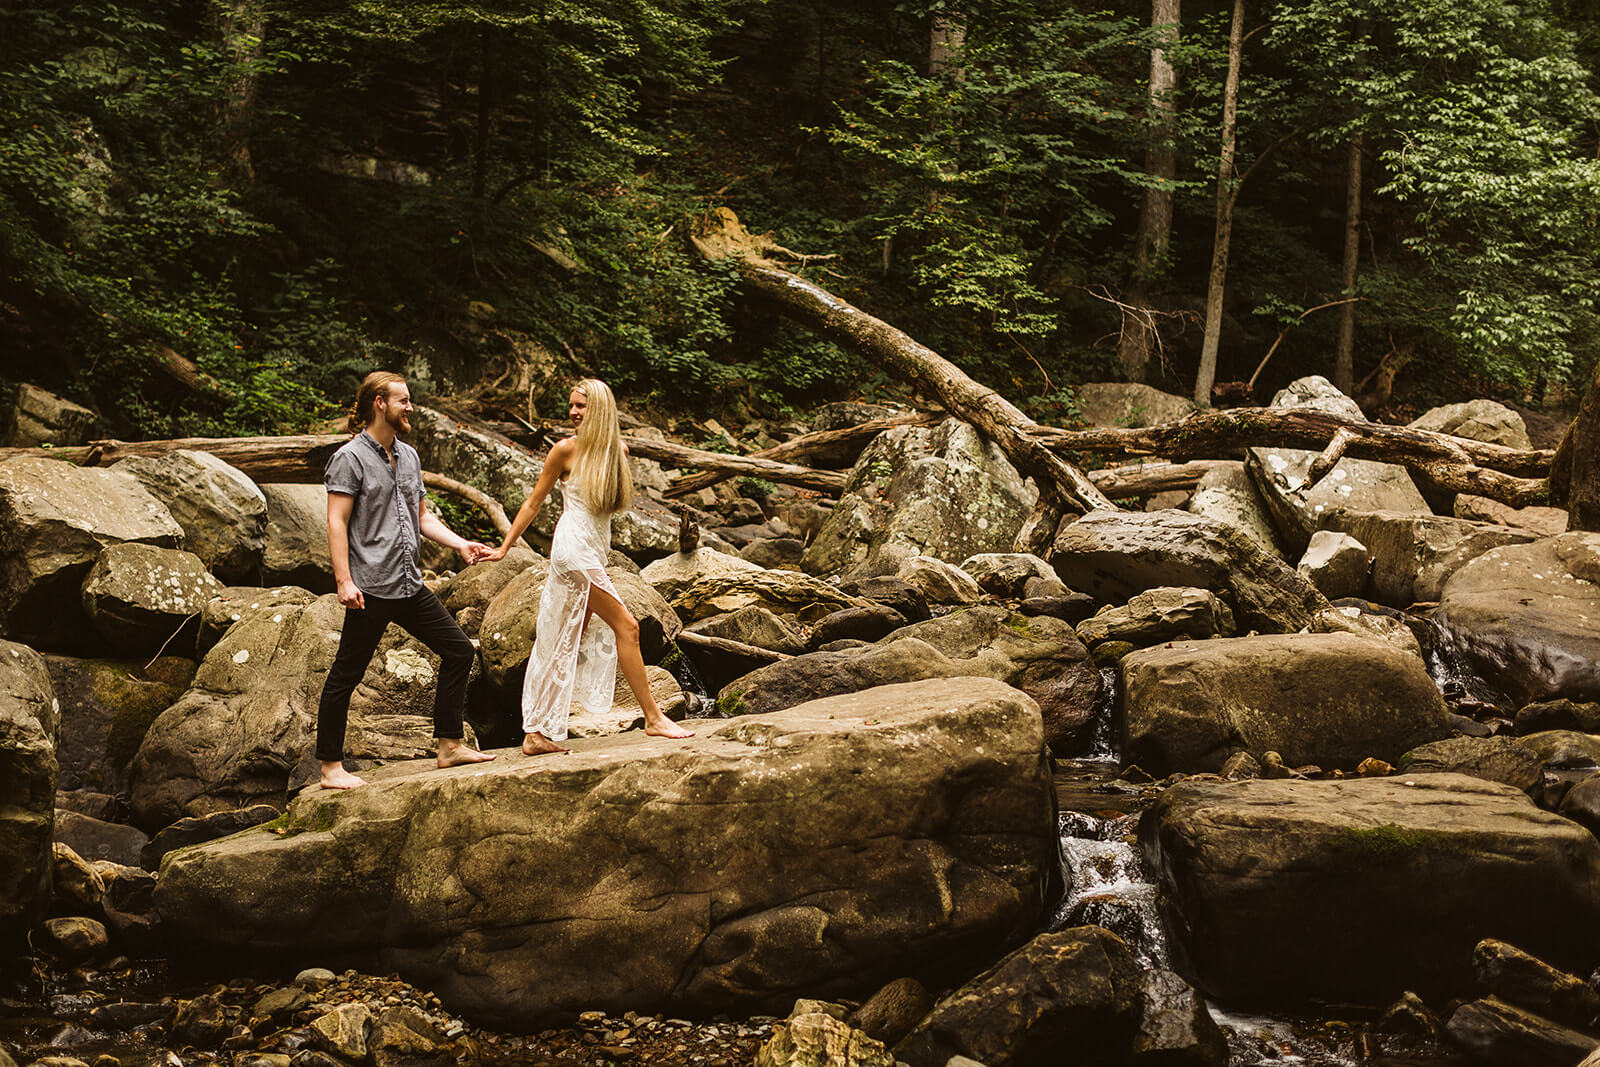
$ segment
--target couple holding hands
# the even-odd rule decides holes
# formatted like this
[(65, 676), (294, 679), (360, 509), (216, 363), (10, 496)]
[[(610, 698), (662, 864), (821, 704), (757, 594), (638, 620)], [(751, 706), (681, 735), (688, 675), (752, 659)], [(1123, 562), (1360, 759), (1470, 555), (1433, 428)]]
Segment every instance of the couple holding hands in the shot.
[(418, 452), (397, 437), (410, 431), (411, 396), (405, 380), (397, 374), (376, 371), (362, 380), (346, 426), (355, 436), (330, 459), (325, 472), (329, 544), (339, 601), (347, 609), (339, 646), (320, 698), (316, 749), (323, 788), (346, 789), (366, 784), (341, 764), (349, 702), (386, 627), (395, 622), (441, 657), (434, 711), (438, 766), (447, 767), (495, 759), (463, 743), (466, 688), (475, 650), (463, 631), (422, 580), (418, 556), (422, 536), (457, 551), (469, 563), (500, 560), (520, 538), (557, 482), (563, 487), (565, 506), (552, 538), (549, 575), (540, 600), (535, 641), (526, 670), (521, 704), (525, 755), (562, 751), (572, 701), (589, 708), (610, 708), (618, 665), (644, 711), (646, 733), (679, 739), (693, 735), (665, 716), (651, 694), (640, 649), (638, 623), (623, 604), (605, 570), (612, 514), (630, 506), (632, 485), (613, 394), (603, 382), (586, 378), (571, 391), (569, 415), (578, 432), (550, 448), (540, 477), (498, 548), (460, 538), (426, 507)]

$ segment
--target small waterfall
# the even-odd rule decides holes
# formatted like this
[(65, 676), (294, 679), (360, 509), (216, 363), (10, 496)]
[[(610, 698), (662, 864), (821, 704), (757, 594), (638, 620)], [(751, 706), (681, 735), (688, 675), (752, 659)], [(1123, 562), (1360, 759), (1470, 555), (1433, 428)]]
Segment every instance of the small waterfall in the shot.
[(1116, 709), (1120, 692), (1120, 670), (1115, 666), (1106, 666), (1099, 669), (1101, 684), (1099, 696), (1092, 711), (1093, 727), (1087, 750), (1080, 759), (1119, 762), (1120, 754), (1117, 749)]
[(1105, 819), (1075, 811), (1062, 811), (1059, 816), (1058, 830), (1066, 866), (1066, 894), (1049, 927), (1052, 931), (1085, 924), (1100, 925), (1112, 931), (1128, 943), (1144, 968), (1170, 968), (1166, 934), (1159, 916), (1157, 890), (1145, 873), (1137, 847), (1130, 842), (1138, 821), (1137, 814)]
[(686, 716), (697, 718), (718, 718), (726, 716), (717, 708), (715, 697), (711, 694), (694, 668), (690, 659), (681, 646), (672, 641), (668, 654), (661, 661), (660, 666), (672, 673), (684, 693), (687, 704)]
[(1502, 706), (1504, 697), (1473, 670), (1451, 640), (1449, 634), (1430, 618), (1408, 615), (1406, 621), (1422, 648), (1428, 672), (1444, 696), (1451, 710), (1469, 717), (1478, 717), (1485, 713), (1493, 715), (1510, 715)]

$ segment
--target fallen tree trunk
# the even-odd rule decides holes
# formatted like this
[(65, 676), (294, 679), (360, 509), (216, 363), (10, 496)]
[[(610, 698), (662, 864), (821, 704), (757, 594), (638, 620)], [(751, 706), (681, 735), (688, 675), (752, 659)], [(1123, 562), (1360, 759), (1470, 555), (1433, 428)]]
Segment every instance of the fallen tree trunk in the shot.
[(1229, 460), (1192, 460), (1180, 463), (1160, 462), (1090, 470), (1087, 475), (1097, 488), (1113, 499), (1149, 496), (1157, 493), (1193, 489), (1204, 475), (1229, 465)]
[(467, 484), (440, 474), (424, 471), (423, 480), (426, 487), (456, 496), (477, 507), (487, 515), (497, 531), (503, 538), (510, 532), (511, 522), (502, 506), (486, 493)]
[(746, 285), (774, 301), (787, 314), (826, 337), (872, 359), (934, 395), (953, 414), (969, 422), (996, 444), (1022, 474), (1032, 476), (1047, 494), (1056, 495), (1083, 511), (1116, 508), (1082, 471), (1054, 453), (1028, 432), (1039, 425), (995, 391), (974, 381), (952, 363), (898, 329), (858, 309), (809, 281), (774, 265), (762, 255), (774, 245), (751, 238), (729, 209), (719, 209), (694, 239), (695, 247), (709, 260), (733, 258)]
[(1403, 465), (1428, 477), (1442, 490), (1485, 496), (1516, 507), (1545, 504), (1549, 499), (1548, 473), (1554, 452), (1524, 450), (1417, 429), (1368, 422), (1312, 409), (1257, 408), (1195, 413), (1178, 422), (1146, 428), (1068, 430), (1038, 426), (1028, 432), (1047, 447), (1080, 452), (1111, 452), (1129, 455), (1156, 455), (1175, 460), (1208, 456), (1243, 447), (1293, 447), (1326, 453), (1316, 469), (1325, 474), (1342, 455)]
[(825, 471), (759, 458), (704, 451), (662, 441), (625, 436), (623, 439), (632, 455), (655, 460), (676, 467), (690, 467), (721, 472), (725, 476), (742, 475), (805, 488), (836, 497), (842, 492), (847, 477), (843, 472)]
[(679, 643), (732, 653), (752, 658), (769, 660), (774, 662), (791, 659), (792, 655), (747, 644), (730, 639), (695, 633), (684, 629), (673, 639)]
[(337, 449), (351, 439), (348, 434), (230, 438), (192, 438), (134, 442), (107, 440), (72, 447), (0, 449), (0, 462), (18, 456), (31, 456), (56, 459), (82, 466), (105, 466), (131, 456), (155, 458), (180, 449), (208, 452), (230, 464), (258, 483), (320, 483), (328, 460)]
[[(928, 425), (938, 421), (944, 415), (932, 413), (920, 413), (912, 415), (871, 420), (852, 426), (804, 434), (770, 448), (751, 453), (748, 458), (757, 458), (775, 462), (789, 462), (846, 444), (861, 449), (882, 431), (898, 427)], [(677, 498), (714, 485), (731, 476), (729, 472), (707, 470), (675, 482), (664, 494), (667, 498)]]

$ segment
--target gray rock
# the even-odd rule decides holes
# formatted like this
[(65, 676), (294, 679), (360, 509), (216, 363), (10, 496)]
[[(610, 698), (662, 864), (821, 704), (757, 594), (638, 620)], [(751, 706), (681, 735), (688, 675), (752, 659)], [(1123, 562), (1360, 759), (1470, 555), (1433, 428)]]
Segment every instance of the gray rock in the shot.
[(165, 827), (149, 839), (136, 858), (137, 864), (151, 871), (158, 870), (163, 857), (173, 850), (207, 842), (236, 833), (270, 821), (280, 814), (279, 809), (269, 804), (262, 804), (243, 808), (213, 812), (207, 815), (181, 818)]
[(6, 447), (25, 448), (43, 445), (77, 445), (85, 443), (99, 419), (93, 411), (30, 383), (23, 383), (18, 386), (16, 399), (6, 421), (8, 433)]
[(1369, 588), (1372, 598), (1390, 606), (1404, 608), (1415, 602), (1436, 602), (1450, 576), (1470, 561), (1501, 545), (1524, 544), (1537, 539), (1528, 532), (1441, 516), (1373, 511), (1332, 513), (1324, 518), (1325, 528), (1348, 533), (1365, 546), (1372, 559)]
[(1235, 625), (1231, 610), (1214, 594), (1204, 589), (1156, 588), (1136, 595), (1124, 606), (1103, 611), (1077, 624), (1076, 633), (1085, 644), (1093, 645), (1111, 640), (1126, 641), (1136, 645), (1145, 645), (1176, 638), (1202, 638), (1234, 635)]
[[(938, 981), (1021, 939), (1044, 918), (1043, 886), (1056, 861), (1055, 815), (1039, 710), (1023, 694), (984, 678), (900, 686), (810, 703), (778, 715), (705, 726), (688, 742), (629, 735), (575, 742), (571, 757), (504, 761), (443, 772), (411, 764), (377, 768), (355, 795), (310, 791), (295, 798), (283, 836), (257, 829), (169, 855), (156, 890), (159, 909), (173, 936), (203, 951), (284, 950), (302, 958), (359, 949), (379, 968), (424, 980), (453, 1009), (483, 1020), (523, 1025), (582, 1010), (745, 1009), (826, 988), (865, 993), (896, 975)], [(783, 797), (807, 796), (803, 820)], [(528, 974), (562, 974), (561, 982), (528, 982)]]
[(866, 606), (862, 598), (848, 595), (832, 585), (808, 575), (787, 571), (758, 571), (707, 578), (683, 590), (671, 604), (678, 616), (692, 622), (752, 605), (764, 607), (780, 615), (793, 615), (807, 625), (838, 609)]
[(1371, 755), (1393, 762), (1414, 746), (1451, 736), (1443, 699), (1419, 658), (1372, 640), (1351, 635), (1310, 633), (1177, 642), (1131, 653), (1121, 659), (1127, 725), (1122, 757), (1154, 774), (1220, 770), (1229, 756), (1241, 746), (1259, 759), (1268, 750), (1278, 751), (1290, 766), (1309, 764), (1351, 770)]
[(65, 845), (88, 860), (108, 860), (125, 865), (137, 864), (141, 850), (149, 839), (138, 827), (91, 818), (72, 811), (58, 810), (55, 815), (53, 840)]
[(1304, 575), (1330, 600), (1363, 595), (1366, 587), (1371, 561), (1365, 545), (1354, 537), (1328, 530), (1319, 530), (1311, 535), (1307, 548), (1297, 564), (1297, 570)]
[(1531, 506), (1522, 508), (1515, 508), (1489, 498), (1459, 492), (1455, 497), (1452, 510), (1456, 517), (1467, 520), (1507, 526), (1528, 531), (1539, 537), (1551, 537), (1567, 531), (1569, 518), (1567, 511), (1561, 508)]
[(1208, 472), (1202, 476), (1184, 508), (1195, 515), (1233, 526), (1253, 541), (1267, 554), (1276, 556), (1281, 554), (1271, 519), (1243, 462), (1232, 462)]
[(753, 540), (739, 550), (739, 558), (765, 569), (783, 569), (796, 570), (800, 568), (806, 543), (797, 537), (770, 537)]
[[(1568, 820), (1540, 811), (1520, 790), (1459, 775), (1431, 774), (1324, 781), (1181, 782), (1168, 788), (1141, 820), (1140, 843), (1166, 897), (1169, 919), (1202, 988), (1217, 998), (1259, 999), (1281, 1004), (1314, 999), (1382, 1005), (1409, 988), (1428, 996), (1458, 995), (1469, 986), (1471, 950), (1489, 931), (1562, 964), (1594, 959), (1600, 904), (1600, 841)], [(1506, 908), (1505, 900), (1538, 899), (1539, 907)]]
[(196, 643), (196, 656), (203, 659), (233, 624), (248, 614), (265, 611), (269, 614), (281, 615), (284, 608), (302, 608), (316, 600), (318, 595), (305, 588), (291, 585), (262, 588), (251, 586), (225, 588), (206, 603), (201, 612), (199, 633)]
[(698, 548), (688, 553), (676, 552), (653, 561), (641, 571), (641, 577), (655, 588), (669, 602), (674, 600), (690, 586), (708, 577), (756, 572), (764, 569), (753, 563), (709, 548)]
[(239, 1013), (237, 1008), (224, 1005), (217, 995), (209, 993), (188, 1000), (179, 1000), (167, 1024), (168, 1035), (179, 1042), (200, 1047), (217, 1047), (229, 1036)]
[(1574, 701), (1563, 697), (1554, 700), (1531, 703), (1518, 710), (1514, 720), (1515, 731), (1519, 734), (1529, 734), (1554, 730), (1569, 730), (1592, 734), (1600, 733), (1600, 704), (1592, 701)]
[(1527, 450), (1531, 448), (1526, 426), (1521, 416), (1498, 402), (1485, 399), (1477, 399), (1433, 408), (1408, 424), (1410, 428), (1419, 429), (1502, 445), (1509, 448)]
[(1564, 697), (1579, 701), (1600, 699), (1600, 575), (1600, 533), (1569, 533), (1532, 543), (1491, 549), (1454, 573), (1444, 587), (1433, 619), (1480, 676), (1491, 681), (1518, 705)]
[(335, 591), (326, 522), (327, 492), (321, 484), (267, 484), (260, 487), (266, 500), (268, 517), (262, 559), (262, 584), (298, 586), (319, 594)]
[(895, 577), (919, 591), (927, 603), (943, 605), (968, 605), (978, 603), (982, 597), (982, 591), (976, 581), (955, 565), (932, 557), (918, 555), (905, 560), (896, 571)]
[(1535, 749), (1512, 737), (1494, 736), (1481, 738), (1467, 737), (1449, 738), (1423, 744), (1405, 753), (1396, 766), (1401, 773), (1453, 772), (1509, 785), (1533, 796), (1540, 786), (1544, 761)]
[[(152, 661), (84, 659), (51, 654), (43, 658), (60, 707), (60, 732), (57, 744), (59, 791), (91, 790), (107, 794), (125, 793), (127, 785), (127, 769), (150, 723), (182, 694), (194, 677), (194, 661), (169, 655)], [(105, 820), (110, 812), (86, 810), (82, 813)]]
[(759, 605), (750, 605), (728, 613), (712, 616), (689, 625), (685, 629), (702, 635), (727, 639), (769, 650), (792, 655), (805, 651), (805, 641), (782, 617)]
[(1596, 1049), (1596, 1040), (1587, 1034), (1570, 1029), (1492, 997), (1463, 1004), (1453, 1013), (1447, 1024), (1447, 1031), (1452, 1040), (1475, 1059), (1498, 1064), (1515, 1064), (1519, 1067), (1567, 1067)]
[(59, 709), (44, 662), (38, 653), (22, 645), (0, 640), (0, 944), (11, 944), (43, 914), (49, 895), (52, 864), (52, 839), (57, 766), (53, 742), (57, 734)]
[(1196, 1067), (1226, 1067), (1228, 1060), (1227, 1039), (1209, 1013), (1204, 998), (1176, 973), (1169, 970), (1156, 969), (1144, 972), (1140, 1022), (1131, 1049), (1130, 1064), (1181, 1064)]
[(1123, 603), (1147, 589), (1176, 586), (1209, 589), (1228, 602), (1240, 627), (1269, 632), (1294, 632), (1305, 628), (1328, 603), (1310, 582), (1282, 560), (1267, 554), (1234, 527), (1183, 512), (1132, 513), (1096, 511), (1061, 527), (1048, 558), (1067, 586), (1094, 596), (1103, 603)]
[(107, 646), (120, 653), (186, 653), (193, 647), (201, 611), (223, 588), (194, 553), (139, 544), (110, 545), (102, 552), (84, 580), (81, 592), (83, 610)]
[(844, 609), (826, 616), (815, 624), (809, 643), (813, 649), (837, 640), (852, 639), (870, 642), (878, 640), (909, 623), (900, 612), (885, 605), (872, 604), (864, 607)]
[(838, 505), (831, 511), (801, 560), (803, 568), (810, 574), (841, 574), (864, 567), (887, 566), (873, 573), (886, 573), (910, 556), (925, 555), (952, 562), (981, 553), (1009, 550), (1037, 495), (995, 445), (983, 439), (971, 425), (953, 417), (935, 427), (903, 427), (886, 431), (873, 440), (857, 459)]
[(1143, 984), (1140, 968), (1128, 946), (1109, 931), (1092, 925), (1040, 935), (946, 997), (895, 1049), (896, 1057), (914, 1067), (943, 1067), (952, 1055), (963, 1055), (996, 1065), (1059, 1062), (1060, 1049), (1071, 1048), (1074, 1063), (1122, 1062), (1139, 1020)]
[(243, 583), (258, 581), (266, 535), (267, 509), (265, 493), (240, 470), (207, 452), (179, 449), (157, 458), (129, 457), (114, 465), (114, 469), (131, 474), (155, 497), (163, 503), (184, 532), (186, 550), (194, 552), (221, 581)]
[(48, 918), (31, 936), (31, 945), (68, 965), (74, 965), (106, 955), (110, 946), (110, 939), (104, 924), (96, 920), (82, 917)]
[(346, 1003), (323, 1014), (312, 1021), (311, 1026), (324, 1050), (343, 1059), (359, 1063), (367, 1058), (367, 1030), (372, 1020), (371, 1012), (365, 1003)]
[(1146, 384), (1125, 382), (1092, 382), (1077, 386), (1079, 417), (1090, 427), (1125, 428), (1156, 426), (1178, 421), (1197, 409), (1192, 400), (1160, 391)]
[(0, 577), (0, 628), (9, 637), (41, 649), (66, 651), (93, 643), (78, 597), (82, 581), (105, 547), (129, 542), (165, 548), (181, 548), (184, 533), (163, 505), (130, 475), (110, 469), (80, 467), (57, 460), (21, 457), (0, 463)]
[(983, 591), (996, 596), (1016, 598), (1024, 595), (1025, 586), (1031, 577), (1057, 582), (1057, 576), (1049, 564), (1039, 557), (1029, 553), (985, 553), (972, 556), (961, 563), (960, 569), (974, 580)]
[(772, 1036), (758, 1050), (754, 1063), (755, 1067), (811, 1067), (822, 1064), (839, 1067), (894, 1067), (895, 1058), (881, 1042), (842, 1021), (822, 1012), (809, 1012), (792, 1016), (785, 1022), (775, 1026)]

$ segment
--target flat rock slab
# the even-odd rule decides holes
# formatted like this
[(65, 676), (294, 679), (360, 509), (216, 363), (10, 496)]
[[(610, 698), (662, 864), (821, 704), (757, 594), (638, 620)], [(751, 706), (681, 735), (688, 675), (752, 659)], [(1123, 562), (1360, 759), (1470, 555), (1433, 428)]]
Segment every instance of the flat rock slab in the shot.
[(1407, 990), (1442, 997), (1471, 991), (1473, 947), (1486, 936), (1505, 940), (1555, 964), (1590, 967), (1600, 947), (1600, 842), (1580, 825), (1541, 810), (1515, 788), (1455, 774), (1422, 774), (1389, 778), (1313, 781), (1182, 782), (1168, 789), (1141, 821), (1140, 843), (1165, 892), (1172, 926), (1192, 964), (1200, 987), (1213, 996), (1279, 1004), (1321, 1000), (1383, 1004)]
[(509, 752), (490, 764), (439, 771), (420, 761), (369, 771), (369, 786), (345, 793), (305, 790), (280, 823), (170, 854), (163, 863), (156, 904), (176, 944), (201, 952), (277, 950), (308, 963), (355, 951), (373, 967), (394, 968), (475, 1018), (516, 1026), (581, 1010), (786, 1008), (800, 992), (865, 995), (887, 980), (908, 975), (941, 984), (980, 968), (1039, 929), (1056, 863), (1055, 806), (1040, 714), (1031, 698), (991, 679), (958, 678), (889, 686), (725, 723), (699, 723), (693, 740), (673, 741), (632, 734), (574, 741), (572, 755), (529, 758)]
[(1445, 585), (1433, 618), (1481, 676), (1505, 691), (1517, 705), (1560, 698), (1584, 701), (1600, 700), (1600, 533), (1573, 532), (1523, 545), (1511, 545), (1490, 550), (1456, 571)]

